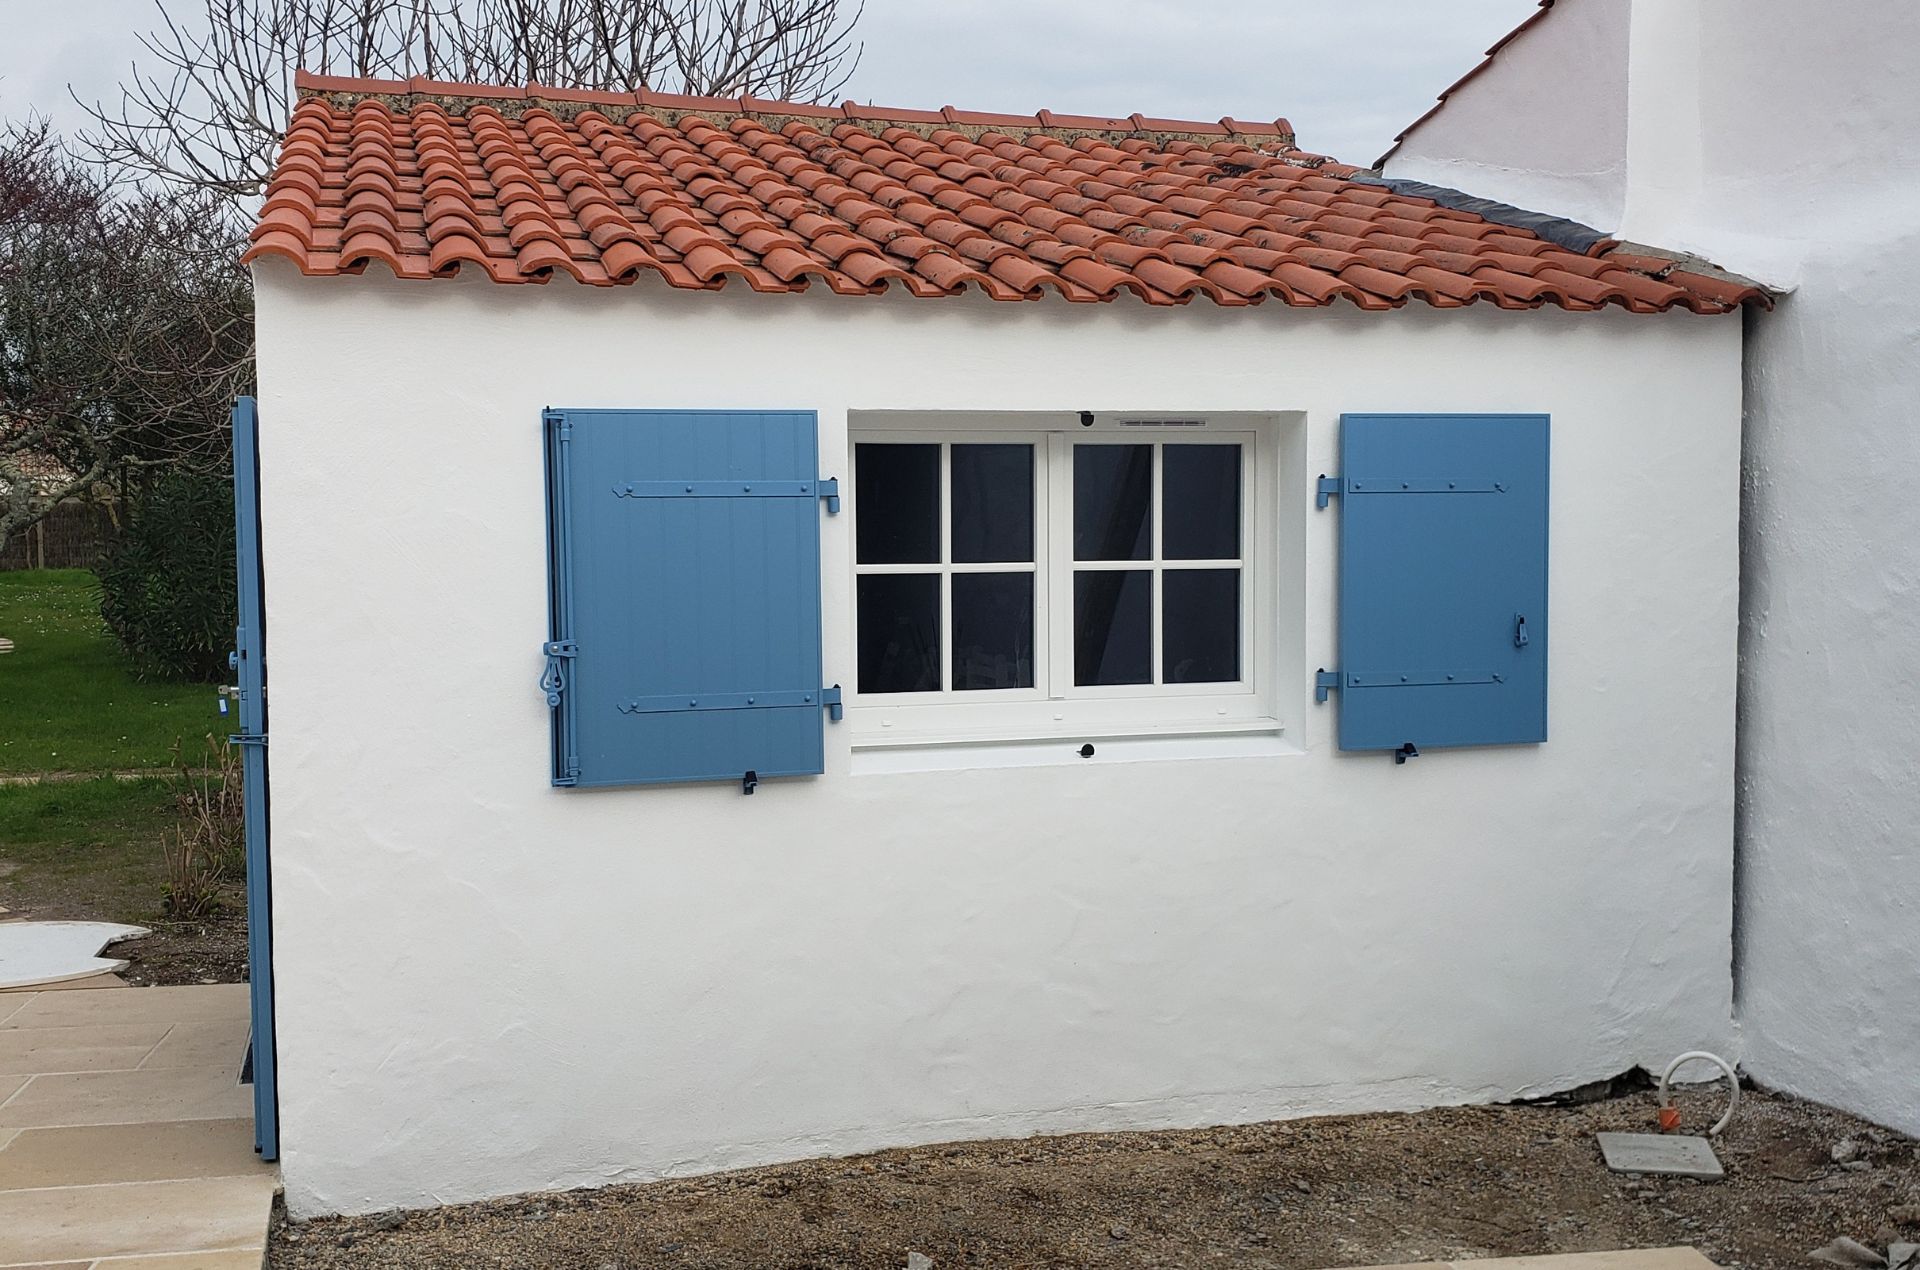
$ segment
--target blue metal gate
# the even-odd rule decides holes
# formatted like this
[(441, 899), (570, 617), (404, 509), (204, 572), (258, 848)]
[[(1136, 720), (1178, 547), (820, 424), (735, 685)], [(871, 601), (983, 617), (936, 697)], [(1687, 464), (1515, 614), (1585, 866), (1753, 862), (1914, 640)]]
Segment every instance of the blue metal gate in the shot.
[(240, 732), (229, 739), (241, 748), (242, 761), (252, 1034), (247, 1065), (254, 1087), (256, 1149), (265, 1160), (278, 1159), (276, 1057), (271, 948), (271, 883), (268, 843), (267, 715), (258, 472), (258, 414), (255, 399), (245, 396), (236, 402), (233, 414), (233, 445), (238, 591), (238, 627), (230, 663), (237, 672), (237, 695)]

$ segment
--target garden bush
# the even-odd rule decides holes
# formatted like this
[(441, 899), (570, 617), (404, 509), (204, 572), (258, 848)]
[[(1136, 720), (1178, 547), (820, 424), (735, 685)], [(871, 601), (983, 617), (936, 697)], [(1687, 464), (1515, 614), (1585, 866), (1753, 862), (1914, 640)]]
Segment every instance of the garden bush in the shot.
[(122, 537), (99, 570), (102, 589), (101, 614), (143, 676), (208, 682), (225, 676), (236, 621), (235, 540), (231, 486), (224, 477), (176, 473), (157, 479), (134, 505)]
[(221, 890), (229, 878), (245, 876), (245, 845), (241, 771), (238, 757), (232, 744), (208, 734), (198, 755), (190, 755), (178, 741), (174, 747), (173, 799), (176, 821), (161, 837), (167, 880), (161, 904), (168, 915), (177, 920), (209, 916), (221, 907)]

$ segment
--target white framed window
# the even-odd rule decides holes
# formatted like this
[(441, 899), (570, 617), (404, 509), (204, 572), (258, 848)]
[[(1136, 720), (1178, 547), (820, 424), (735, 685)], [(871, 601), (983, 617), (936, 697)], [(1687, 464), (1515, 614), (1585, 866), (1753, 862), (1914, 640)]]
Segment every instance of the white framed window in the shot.
[(1272, 584), (1261, 567), (1274, 535), (1273, 441), (1252, 420), (1146, 420), (1015, 414), (991, 416), (859, 416), (850, 430), (854, 669), (847, 705), (856, 747), (1277, 730), (1272, 691)]

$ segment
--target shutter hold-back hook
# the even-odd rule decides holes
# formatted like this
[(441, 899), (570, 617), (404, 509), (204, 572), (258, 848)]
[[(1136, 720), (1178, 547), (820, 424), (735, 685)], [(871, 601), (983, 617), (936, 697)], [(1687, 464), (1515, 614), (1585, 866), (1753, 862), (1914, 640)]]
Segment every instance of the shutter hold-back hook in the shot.
[(751, 795), (755, 793), (758, 783), (757, 771), (749, 769), (743, 774), (742, 783), (742, 795)]

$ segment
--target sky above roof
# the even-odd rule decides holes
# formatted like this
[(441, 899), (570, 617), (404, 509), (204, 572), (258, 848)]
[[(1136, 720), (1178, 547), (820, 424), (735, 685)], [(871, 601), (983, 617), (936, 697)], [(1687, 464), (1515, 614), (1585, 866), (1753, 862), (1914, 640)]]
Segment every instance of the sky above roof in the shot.
[[(883, 106), (1069, 112), (1196, 118), (1291, 119), (1303, 148), (1367, 165), (1496, 39), (1531, 14), (1537, 0), (1113, 0), (868, 0), (858, 33), (866, 51), (843, 96)], [(18, 117), (37, 109), (71, 131), (85, 121), (66, 93), (68, 84), (84, 98), (111, 97), (130, 63), (144, 59), (136, 37), (159, 18), (152, 0), (0, 0), (8, 36), (0, 45), (0, 116)], [(197, 12), (196, 0), (176, 0), (177, 14)]]

